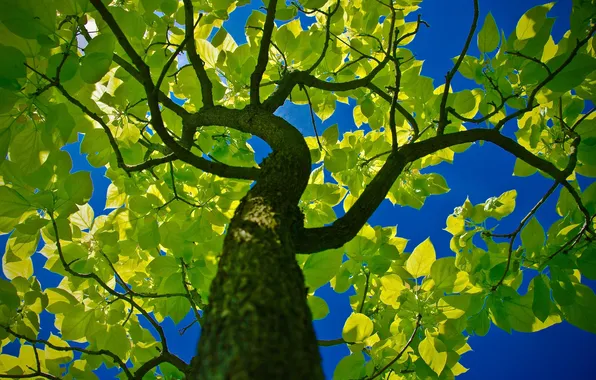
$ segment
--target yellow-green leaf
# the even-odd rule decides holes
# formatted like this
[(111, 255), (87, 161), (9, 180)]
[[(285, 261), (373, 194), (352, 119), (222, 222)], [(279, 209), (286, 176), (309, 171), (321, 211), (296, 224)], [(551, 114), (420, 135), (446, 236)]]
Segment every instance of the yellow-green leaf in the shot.
[(478, 34), (477, 39), (477, 44), (479, 49), (481, 53), (486, 53), (491, 52), (497, 48), (500, 40), (500, 37), (498, 29), (492, 13), (489, 12), (486, 17), (483, 26)]
[(373, 324), (370, 318), (365, 315), (361, 313), (352, 313), (348, 318), (345, 323), (343, 328), (342, 335), (343, 339), (347, 342), (360, 342), (366, 339), (372, 334), (373, 330)]
[(408, 258), (406, 262), (406, 270), (415, 278), (423, 276), (429, 276), (431, 267), (436, 258), (435, 249), (429, 237), (415, 248), (411, 255)]

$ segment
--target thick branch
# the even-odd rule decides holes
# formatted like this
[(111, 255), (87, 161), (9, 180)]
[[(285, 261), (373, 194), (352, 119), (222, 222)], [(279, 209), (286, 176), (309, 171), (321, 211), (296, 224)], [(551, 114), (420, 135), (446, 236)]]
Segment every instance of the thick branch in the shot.
[(267, 9), (267, 13), (260, 45), (256, 66), (250, 77), (250, 103), (254, 105), (260, 104), (259, 87), (269, 59), (269, 49), (271, 42), (271, 38), (274, 26), (275, 15), (276, 13), (277, 0), (270, 0)]
[(179, 370), (184, 373), (188, 373), (190, 369), (189, 365), (184, 362), (177, 356), (167, 352), (163, 352), (158, 356), (153, 358), (146, 362), (142, 365), (136, 370), (133, 379), (136, 380), (142, 380), (147, 373), (154, 368), (163, 363), (169, 363), (175, 366)]
[(259, 170), (255, 168), (234, 167), (219, 163), (206, 160), (194, 154), (180, 145), (168, 132), (163, 121), (156, 91), (150, 75), (149, 68), (142, 60), (134, 50), (124, 35), (120, 27), (107, 9), (100, 0), (91, 0), (103, 19), (112, 31), (117, 37), (118, 41), (122, 47), (132, 59), (138, 70), (141, 81), (144, 87), (151, 115), (151, 122), (154, 129), (167, 147), (170, 148), (177, 158), (201, 170), (224, 177), (243, 179), (256, 179)]
[(567, 174), (556, 167), (550, 162), (536, 156), (516, 142), (502, 135), (494, 129), (473, 129), (445, 135), (432, 137), (432, 138), (403, 146), (397, 152), (391, 153), (383, 166), (348, 212), (329, 226), (316, 228), (303, 229), (296, 234), (294, 241), (297, 253), (312, 253), (334, 248), (339, 248), (355, 237), (358, 232), (385, 198), (389, 190), (406, 165), (435, 152), (456, 145), (483, 140), (493, 143), (529, 164), (543, 171), (562, 184), (566, 183)]
[(112, 15), (108, 10), (101, 0), (89, 0), (99, 13), (110, 29), (114, 34), (117, 40), (120, 45), (131, 59), (133, 63), (139, 71), (144, 85), (147, 80), (151, 81), (149, 74), (149, 67), (143, 60), (141, 56), (137, 53)]

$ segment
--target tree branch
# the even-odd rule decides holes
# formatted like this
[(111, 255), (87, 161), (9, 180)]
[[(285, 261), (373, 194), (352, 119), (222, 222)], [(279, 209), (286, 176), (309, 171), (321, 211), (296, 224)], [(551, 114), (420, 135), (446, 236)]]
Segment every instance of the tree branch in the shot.
[(234, 167), (219, 163), (206, 160), (194, 154), (180, 145), (169, 133), (163, 122), (155, 88), (150, 75), (149, 68), (142, 60), (134, 50), (124, 35), (120, 27), (105, 6), (100, 0), (90, 0), (98, 11), (108, 26), (116, 36), (121, 46), (131, 57), (139, 72), (140, 78), (145, 90), (151, 116), (151, 121), (153, 128), (168, 148), (175, 154), (177, 158), (201, 170), (223, 177), (254, 180), (258, 175), (258, 169), (254, 168)]
[(163, 351), (159, 356), (153, 358), (146, 362), (138, 368), (135, 372), (133, 379), (136, 380), (142, 380), (145, 375), (151, 370), (161, 364), (166, 362), (174, 365), (177, 369), (186, 374), (190, 369), (189, 365), (184, 362), (178, 357), (168, 352)]
[(340, 4), (339, 0), (336, 3), (335, 8), (327, 14), (326, 25), (325, 40), (322, 52), (317, 59), (310, 68), (305, 71), (310, 74), (323, 60), (326, 54), (329, 45), (330, 37), (330, 29), (331, 19), (338, 9)]
[[(263, 103), (263, 108), (270, 112), (273, 112), (282, 105), (288, 97), (293, 89), (297, 85), (303, 85), (316, 88), (327, 91), (348, 91), (367, 86), (392, 58), (388, 53), (383, 60), (364, 77), (346, 82), (329, 82), (316, 78), (307, 71), (296, 71), (286, 73), (281, 79), (277, 88)], [(392, 44), (393, 33), (395, 28), (395, 17), (392, 17), (391, 20), (388, 51), (390, 51)]]
[(578, 40), (576, 45), (567, 58), (557, 69), (553, 71), (541, 82), (534, 88), (528, 97), (527, 106), (512, 113), (499, 121), (494, 127), (496, 130), (500, 130), (508, 121), (521, 116), (535, 108), (539, 104), (534, 104), (535, 97), (540, 90), (553, 79), (566, 67), (570, 64), (580, 50), (589, 40), (596, 30), (596, 24), (590, 30), (585, 38), (581, 40)]
[[(214, 105), (212, 89), (212, 84), (204, 67), (205, 64), (197, 52), (194, 37), (194, 30), (195, 26), (194, 21), (194, 11), (192, 3), (192, 0), (184, 0), (185, 22), (185, 38), (188, 42), (188, 47), (187, 51), (189, 60), (199, 80), (201, 87), (202, 100), (204, 107), (210, 107)], [(201, 16), (199, 16), (200, 21)]]
[(342, 338), (337, 338), (339, 339), (325, 340), (318, 340), (317, 342), (319, 346), (323, 347), (327, 347), (339, 345), (344, 344), (352, 344), (351, 342), (347, 342)]
[(73, 270), (65, 259), (62, 249), (57, 225), (53, 213), (48, 211), (56, 239), (56, 247), (61, 264), (68, 273), (75, 277), (94, 280), (105, 290), (114, 297), (121, 299), (127, 302), (141, 313), (155, 329), (160, 337), (162, 346), (162, 352), (168, 352), (168, 348), (165, 334), (161, 326), (142, 308), (134, 301), (132, 297), (128, 297), (118, 292), (110, 287), (96, 274), (92, 272), (87, 274), (80, 273)]
[(452, 79), (457, 72), (467, 52), (475, 32), (479, 15), (479, 11), (478, 0), (473, 0), (474, 4), (474, 10), (473, 21), (470, 30), (463, 48), (453, 68), (447, 73), (445, 85), (441, 100), (439, 113), (440, 111), (439, 121), (437, 131), (437, 135), (442, 135), (448, 123), (448, 118), (446, 106)]
[(261, 39), (259, 52), (255, 68), (250, 77), (250, 104), (255, 105), (260, 105), (260, 97), (259, 90), (261, 81), (269, 59), (269, 49), (271, 42), (271, 38), (274, 26), (275, 15), (276, 13), (277, 0), (269, 0), (266, 18), (263, 31), (263, 35)]
[[(414, 133), (414, 136), (420, 136), (419, 129), (417, 122), (413, 116), (397, 101), (395, 104), (395, 109), (407, 120), (411, 127)], [(371, 82), (367, 86), (367, 88), (391, 104), (392, 102), (392, 97), (377, 86)]]
[(568, 175), (556, 167), (550, 162), (535, 155), (516, 142), (504, 136), (494, 129), (472, 129), (440, 136), (436, 136), (423, 141), (411, 143), (390, 154), (385, 163), (347, 213), (329, 226), (314, 228), (304, 228), (298, 231), (293, 239), (297, 253), (312, 253), (334, 248), (339, 248), (355, 237), (358, 232), (385, 198), (392, 185), (408, 163), (412, 162), (443, 149), (456, 145), (483, 140), (493, 143), (529, 164), (546, 173), (559, 182), (564, 184)]
[(48, 347), (52, 348), (53, 350), (65, 352), (78, 352), (83, 353), (89, 355), (108, 356), (109, 357), (122, 368), (128, 379), (134, 379), (133, 375), (119, 356), (108, 350), (100, 349), (102, 350), (89, 350), (89, 349), (72, 346), (65, 347), (61, 346), (57, 346), (50, 342), (46, 340), (40, 339), (33, 339), (29, 338), (24, 335), (20, 334), (13, 330), (8, 326), (0, 325), (4, 330), (18, 338), (26, 341), (32, 344), (43, 344)]
[(391, 360), (388, 364), (372, 375), (366, 380), (372, 380), (383, 374), (385, 370), (391, 367), (396, 361), (400, 359), (407, 349), (412, 343), (421, 324), (422, 315), (418, 313), (416, 320), (416, 324), (414, 329), (410, 337), (404, 346), (396, 356), (395, 358)]
[[(546, 201), (550, 196), (555, 191), (559, 184), (558, 182), (555, 182), (549, 189), (545, 194), (535, 205), (530, 211), (522, 220), (519, 224), (517, 228), (512, 233), (502, 236), (505, 237), (509, 237), (510, 239), (508, 247), (508, 255), (505, 269), (503, 274), (499, 280), (496, 284), (491, 287), (492, 291), (496, 291), (503, 282), (507, 276), (509, 271), (512, 257), (513, 247), (514, 242), (520, 232), (527, 222), (537, 211)], [(495, 235), (489, 234), (493, 236), (499, 236)]]

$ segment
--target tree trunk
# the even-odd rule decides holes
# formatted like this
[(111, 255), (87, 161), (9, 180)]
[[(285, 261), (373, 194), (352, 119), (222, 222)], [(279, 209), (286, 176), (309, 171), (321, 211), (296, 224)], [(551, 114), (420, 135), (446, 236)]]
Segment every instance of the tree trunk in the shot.
[[(198, 368), (196, 378), (209, 380), (226, 379), (323, 379), (319, 354), (310, 311), (306, 302), (306, 292), (303, 275), (296, 261), (291, 231), (302, 222), (302, 215), (296, 205), (306, 185), (310, 171), (310, 158), (308, 149), (302, 137), (293, 127), (283, 121), (287, 140), (289, 126), (292, 130), (289, 134), (299, 138), (301, 142), (286, 140), (285, 149), (275, 151), (262, 163), (262, 172), (254, 186), (241, 202), (228, 228), (216, 277), (212, 283), (209, 304), (205, 312), (205, 318), (195, 364)], [(268, 115), (258, 122), (275, 121), (268, 126), (275, 131), (281, 119)]]

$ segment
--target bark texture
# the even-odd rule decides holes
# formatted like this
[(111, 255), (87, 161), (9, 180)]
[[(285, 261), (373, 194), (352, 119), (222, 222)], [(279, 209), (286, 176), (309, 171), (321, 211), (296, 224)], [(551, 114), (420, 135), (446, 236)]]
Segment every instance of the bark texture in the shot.
[(302, 224), (302, 215), (296, 205), (306, 185), (310, 171), (310, 158), (308, 149), (298, 131), (280, 118), (257, 112), (241, 118), (243, 123), (262, 128), (276, 136), (268, 136), (278, 142), (274, 151), (264, 162), (257, 182), (242, 201), (229, 225), (217, 274), (211, 286), (211, 293), (198, 350), (196, 379), (323, 379), (319, 354), (310, 311), (306, 302), (306, 292), (303, 275), (295, 259), (295, 248), (292, 240), (293, 232)]

